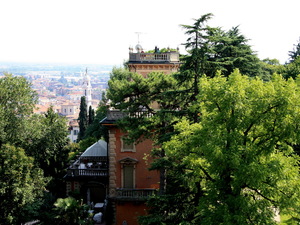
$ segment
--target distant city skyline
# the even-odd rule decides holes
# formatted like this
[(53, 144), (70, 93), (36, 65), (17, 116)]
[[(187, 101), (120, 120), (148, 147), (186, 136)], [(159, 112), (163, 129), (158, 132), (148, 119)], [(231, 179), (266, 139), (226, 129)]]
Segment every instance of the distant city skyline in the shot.
[(119, 66), (128, 59), (128, 47), (134, 47), (139, 41), (146, 51), (152, 49), (156, 46), (160, 48), (168, 47), (173, 48), (179, 47), (181, 53), (185, 53), (183, 45), (187, 38), (179, 24), (193, 24), (193, 18), (198, 19), (201, 15), (213, 12), (214, 16), (207, 25), (221, 27), (226, 30), (239, 25), (241, 32), (246, 38), (250, 39), (249, 43), (260, 59), (269, 58), (277, 58), (282, 64), (288, 60), (288, 51), (293, 50), (293, 46), (300, 38), (298, 11), (300, 4), (298, 0), (275, 1), (267, 0), (240, 1), (236, 0), (212, 0), (208, 1), (190, 0), (180, 3), (169, 0), (162, 1), (156, 0), (145, 2), (134, 0), (123, 1), (119, 0), (106, 1), (92, 0), (83, 1), (77, 0), (26, 0), (0, 1), (1, 12), (0, 17), (1, 32), (0, 41), (0, 62), (59, 63), (71, 63), (112, 65)]

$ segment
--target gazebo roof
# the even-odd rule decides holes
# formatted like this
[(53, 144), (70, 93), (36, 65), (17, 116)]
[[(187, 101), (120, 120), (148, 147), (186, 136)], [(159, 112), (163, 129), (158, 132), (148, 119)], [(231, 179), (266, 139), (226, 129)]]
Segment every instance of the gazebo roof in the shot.
[(86, 149), (85, 152), (79, 157), (102, 157), (102, 156), (106, 157), (107, 155), (107, 143), (105, 141), (101, 140), (99, 140), (99, 141), (95, 143)]

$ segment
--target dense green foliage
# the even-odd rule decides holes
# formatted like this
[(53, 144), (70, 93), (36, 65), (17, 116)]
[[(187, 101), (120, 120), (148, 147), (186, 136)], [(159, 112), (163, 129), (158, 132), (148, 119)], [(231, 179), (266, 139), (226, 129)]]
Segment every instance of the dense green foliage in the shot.
[(103, 139), (107, 141), (108, 136), (107, 133), (107, 128), (101, 125), (100, 122), (102, 120), (106, 117), (107, 109), (107, 100), (104, 93), (102, 93), (102, 99), (99, 103), (97, 110), (96, 108), (96, 113), (92, 112), (94, 114), (93, 119), (89, 125), (86, 130), (84, 139), (88, 138), (92, 138), (96, 140), (96, 141), (102, 138)]
[[(188, 189), (191, 204), (197, 207), (197, 212), (183, 210), (181, 213), (183, 222), (187, 216), (190, 224), (274, 224), (274, 207), (299, 217), (298, 213), (299, 201), (299, 169), (298, 165), (299, 157), (293, 150), (293, 144), (300, 142), (298, 121), (300, 114), (300, 109), (297, 102), (300, 96), (299, 88), (294, 80), (286, 81), (279, 76), (275, 76), (270, 82), (264, 82), (258, 79), (250, 79), (235, 72), (227, 79), (223, 77), (217, 77), (213, 79), (201, 78), (197, 111), (200, 118), (198, 123), (192, 123), (187, 120), (183, 120), (175, 126), (179, 134), (172, 137), (171, 141), (164, 144), (166, 154), (172, 163), (169, 169), (179, 177), (182, 182), (182, 186)], [(168, 215), (176, 214), (176, 209), (169, 207)]]
[(181, 68), (181, 72), (184, 76), (185, 79), (191, 80), (191, 75), (194, 76), (194, 84), (197, 83), (197, 77), (205, 75), (211, 77), (215, 76), (217, 71), (221, 71), (226, 76), (232, 73), (234, 69), (238, 68), (244, 74), (250, 76), (261, 76), (262, 69), (261, 66), (260, 61), (256, 55), (252, 50), (250, 45), (247, 43), (248, 41), (239, 31), (238, 27), (234, 27), (228, 31), (225, 31), (218, 27), (216, 28), (210, 27), (206, 25), (208, 20), (212, 18), (213, 14), (206, 14), (197, 19), (193, 25), (181, 25), (186, 31), (188, 38), (185, 44), (184, 44), (189, 54), (181, 58), (184, 63)]
[(293, 75), (284, 75), (289, 72), (286, 66), (279, 65), (278, 61), (268, 59), (260, 61), (247, 43), (247, 39), (240, 33), (237, 27), (225, 32), (219, 28), (212, 28), (205, 25), (211, 14), (205, 14), (192, 25), (182, 25), (189, 36), (185, 45), (189, 54), (183, 57), (183, 65), (178, 73), (169, 75), (156, 72), (149, 73), (146, 78), (125, 69), (113, 69), (109, 84), (108, 96), (112, 101), (112, 106), (123, 111), (126, 117), (118, 122), (119, 126), (128, 132), (128, 137), (137, 141), (147, 138), (153, 139), (155, 146), (152, 151), (155, 160), (150, 169), (159, 169), (161, 173), (160, 188), (160, 195), (150, 199), (148, 203), (150, 207), (149, 215), (141, 218), (140, 224), (274, 224), (274, 208), (295, 218), (299, 217), (299, 177), (298, 156), (293, 148), (299, 144), (299, 107), (296, 102), (299, 97), (299, 87), (294, 80), (285, 80), (280, 76), (273, 73), (282, 73), (285, 78), (298, 76), (297, 71)]
[(59, 196), (65, 193), (62, 179), (65, 174), (65, 170), (68, 157), (68, 148), (65, 148), (68, 143), (66, 119), (60, 116), (50, 107), (45, 115), (33, 114), (33, 110), (37, 101), (37, 95), (35, 91), (31, 89), (31, 85), (25, 78), (12, 76), (11, 74), (6, 74), (0, 80), (0, 139), (1, 159), (0, 170), (1, 196), (0, 200), (1, 208), (1, 224), (15, 224), (38, 218), (42, 214), (41, 210), (45, 208), (43, 204), (47, 202), (44, 198), (44, 191), (50, 191), (52, 195)]
[[(143, 224), (158, 224), (162, 223), (171, 224), (182, 222), (189, 224), (272, 224), (274, 212), (271, 207), (278, 207), (282, 212), (286, 210), (290, 214), (297, 213), (299, 198), (298, 187), (298, 157), (293, 150), (293, 145), (299, 143), (298, 127), (297, 122), (300, 116), (297, 101), (300, 97), (299, 88), (293, 80), (286, 81), (279, 76), (274, 76), (271, 81), (265, 82), (260, 79), (251, 79), (241, 75), (237, 70), (227, 78), (218, 75), (213, 78), (201, 77), (199, 81), (199, 92), (196, 100), (190, 108), (178, 108), (187, 104), (180, 105), (174, 97), (174, 88), (179, 86), (173, 76), (159, 73), (150, 73), (146, 79), (139, 75), (120, 69), (115, 69), (110, 83), (109, 95), (118, 108), (131, 115), (136, 115), (141, 112), (143, 116), (129, 116), (119, 122), (120, 126), (129, 131), (129, 136), (136, 139), (140, 138), (142, 133), (144, 138), (151, 138), (163, 148), (153, 150), (153, 155), (160, 156), (151, 167), (157, 169), (165, 168), (167, 175), (167, 186), (165, 195), (152, 199), (149, 203), (151, 207), (150, 215), (141, 220)], [(156, 102), (160, 103), (160, 110), (156, 111), (151, 107), (151, 103)], [(199, 118), (190, 117), (189, 111)], [(263, 216), (258, 212), (264, 212)], [(180, 91), (180, 87), (175, 90)]]
[(35, 167), (33, 158), (26, 156), (24, 149), (14, 147), (13, 145), (5, 144), (0, 147), (0, 218), (0, 224), (17, 224), (19, 217), (19, 213), (26, 204), (30, 204), (34, 202), (35, 198), (42, 196), (47, 180), (43, 176), (42, 170)]
[(55, 219), (56, 224), (63, 225), (90, 225), (94, 224), (92, 219), (89, 215), (88, 211), (89, 207), (88, 206), (83, 204), (79, 201), (71, 197), (70, 197), (62, 199), (62, 198), (57, 199), (57, 200), (54, 204), (56, 208), (54, 209), (56, 216), (55, 215), (56, 221)]
[(6, 74), (3, 78), (0, 79), (0, 139), (0, 146), (4, 143), (19, 143), (20, 139), (23, 135), (22, 135), (24, 127), (26, 127), (25, 123), (28, 116), (32, 114), (34, 106), (37, 102), (37, 96), (36, 92), (32, 90), (30, 85), (25, 78), (21, 77), (14, 77), (10, 74)]

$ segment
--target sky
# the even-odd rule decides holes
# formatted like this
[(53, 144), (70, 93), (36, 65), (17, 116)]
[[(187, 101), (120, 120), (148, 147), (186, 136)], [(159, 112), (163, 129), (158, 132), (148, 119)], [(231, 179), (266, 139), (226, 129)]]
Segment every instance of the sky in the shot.
[(215, 16), (208, 22), (208, 26), (216, 26), (227, 30), (238, 25), (242, 34), (248, 39), (250, 44), (260, 59), (269, 58), (276, 58), (282, 63), (288, 62), (288, 51), (293, 50), (293, 46), (298, 43), (300, 35), (299, 14), (300, 0), (253, 0), (249, 1), (239, 0), (154, 0), (147, 1), (143, 0), (19, 0), (0, 0), (0, 62), (58, 63), (101, 64), (119, 66), (129, 58), (129, 47), (135, 47), (139, 42), (145, 50), (151, 50), (156, 46), (160, 48), (168, 47), (173, 48), (179, 47), (181, 53), (185, 53), (183, 44), (187, 38), (179, 24), (192, 25), (196, 19), (207, 13), (211, 13)]

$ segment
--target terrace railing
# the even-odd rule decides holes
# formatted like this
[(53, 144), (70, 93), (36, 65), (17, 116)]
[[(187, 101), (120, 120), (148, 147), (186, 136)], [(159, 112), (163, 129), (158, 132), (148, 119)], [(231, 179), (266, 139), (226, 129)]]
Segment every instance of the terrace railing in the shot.
[(129, 53), (129, 62), (179, 62), (179, 53), (177, 52), (168, 52), (164, 53)]
[(84, 169), (68, 168), (67, 171), (67, 176), (75, 177), (84, 176), (103, 177), (107, 177), (108, 175), (108, 170), (106, 169), (94, 169), (92, 168)]
[(135, 201), (140, 200), (145, 200), (151, 196), (157, 194), (157, 189), (134, 189), (123, 188), (119, 189), (116, 189), (115, 195), (114, 197), (119, 200)]

